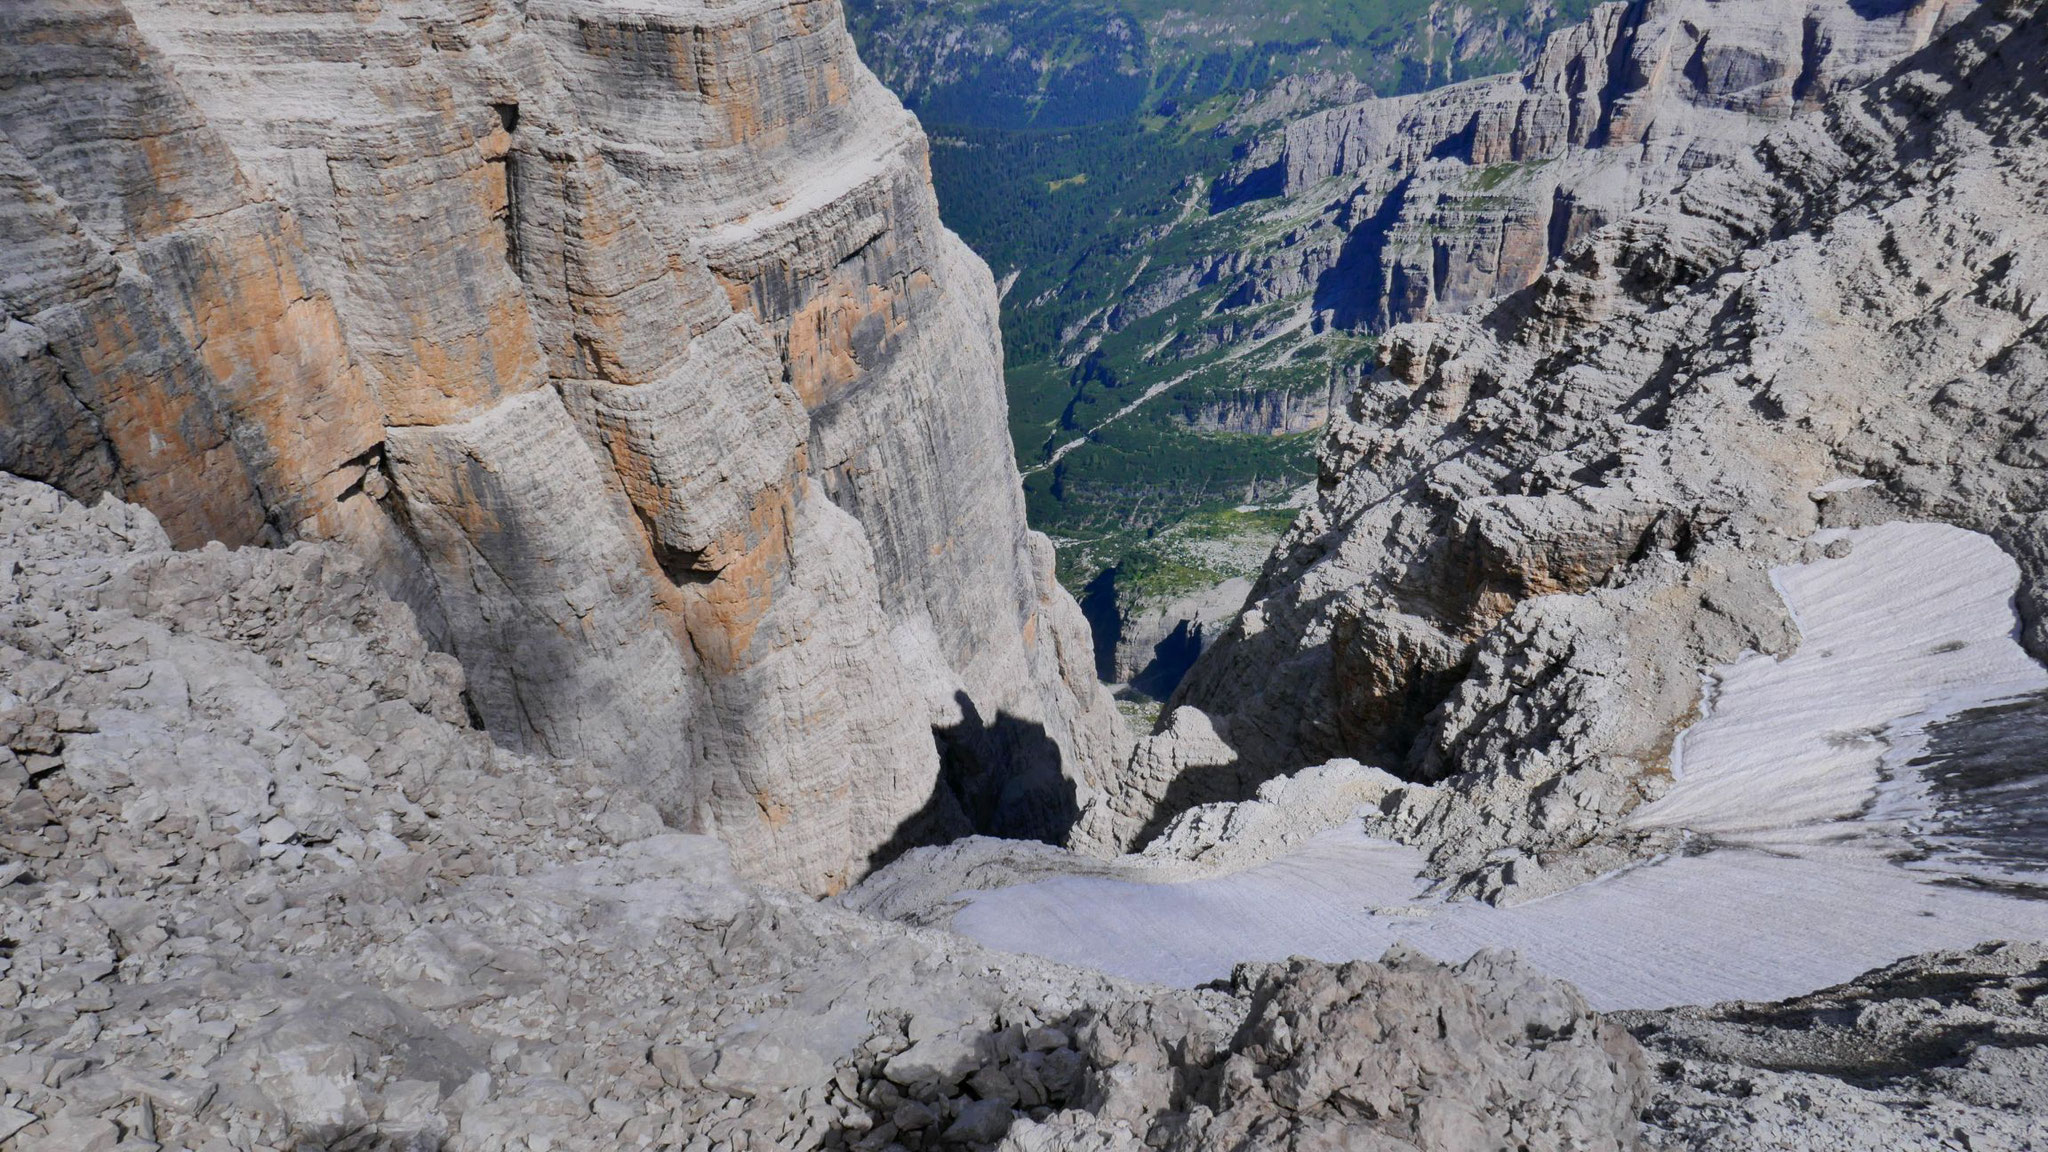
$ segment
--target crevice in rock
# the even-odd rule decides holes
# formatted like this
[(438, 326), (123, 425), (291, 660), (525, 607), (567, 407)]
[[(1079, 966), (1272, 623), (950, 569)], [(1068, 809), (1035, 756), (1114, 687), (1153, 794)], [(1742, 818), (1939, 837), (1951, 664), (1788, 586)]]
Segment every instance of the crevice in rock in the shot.
[(1123, 621), (1116, 588), (1119, 569), (1111, 566), (1097, 575), (1085, 586), (1079, 602), (1082, 612), (1090, 627), (1096, 675), (1104, 683), (1114, 683), (1118, 678), (1116, 672), (1116, 651), (1123, 634)]
[(336, 496), (336, 504), (366, 494), (380, 502), (389, 491), (389, 480), (385, 462), (385, 443), (381, 441), (374, 446), (343, 462), (335, 471), (341, 472), (359, 468), (362, 473)]
[[(509, 147), (504, 154), (489, 161), (498, 167), (504, 206), (499, 219), (503, 228), (505, 259), (515, 275), (524, 279), (519, 238), (521, 223), (519, 211), (520, 179), (517, 151)], [(507, 135), (515, 134), (519, 123), (519, 105), (515, 103), (500, 103), (491, 105)]]

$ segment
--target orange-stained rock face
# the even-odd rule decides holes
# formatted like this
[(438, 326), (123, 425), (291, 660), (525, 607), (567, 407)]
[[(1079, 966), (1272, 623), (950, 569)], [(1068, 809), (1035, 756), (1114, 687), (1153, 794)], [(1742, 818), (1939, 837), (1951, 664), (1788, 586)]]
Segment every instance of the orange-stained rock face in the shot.
[[(274, 203), (255, 198), (228, 148), (161, 72), (160, 62), (116, 5), (82, 4), (18, 10), (4, 61), (9, 74), (33, 71), (36, 83), (13, 85), (0, 100), (0, 125), (9, 140), (11, 212), (42, 235), (79, 238), (69, 252), (37, 246), (51, 262), (31, 268), (5, 302), (57, 369), (37, 408), (81, 412), (99, 440), (103, 471), (72, 479), (80, 492), (119, 491), (154, 507), (175, 540), (189, 546), (214, 538), (237, 544), (274, 541), (308, 519), (318, 521), (339, 490), (329, 479), (381, 440), (381, 411), (356, 374), (330, 298), (309, 280), (295, 222)], [(109, 262), (95, 248), (110, 241), (118, 256)]]
[(324, 528), (332, 506), (356, 479), (344, 465), (375, 449), (383, 437), (381, 407), (355, 368), (332, 300), (306, 281), (302, 239), (291, 218), (265, 203), (222, 217), (209, 232), (183, 234), (143, 249), (142, 264), (157, 287), (156, 294), (196, 351), (219, 403), (234, 414), (237, 445), (280, 531), (331, 536)]
[(125, 277), (121, 283), (88, 299), (36, 314), (33, 325), (57, 371), (52, 385), (78, 400), (114, 464), (110, 487), (154, 508), (174, 542), (191, 547), (213, 538), (236, 544), (257, 542), (264, 538), (265, 512), (247, 462), (230, 439), (227, 424), (196, 356), (161, 311), (148, 283)]
[(747, 533), (732, 539), (717, 558), (717, 567), (704, 573), (707, 581), (687, 591), (683, 611), (691, 643), (708, 670), (717, 675), (730, 675), (760, 661), (766, 653), (754, 651), (757, 631), (776, 604), (778, 588), (790, 567), (791, 504), (788, 495), (777, 492), (757, 505)]
[[(108, 490), (149, 505), (181, 545), (333, 538), (357, 549), (468, 673), (470, 703), (501, 742), (590, 761), (651, 797), (674, 824), (724, 833), (750, 875), (824, 894), (855, 880), (933, 804), (940, 788), (933, 730), (977, 715), (1039, 725), (1060, 762), (1048, 782), (1073, 795), (1097, 788), (1114, 752), (1114, 713), (1085, 675), (1085, 632), (1027, 529), (1007, 441), (989, 275), (938, 223), (922, 134), (855, 58), (837, 1), (485, 0), (454, 10), (420, 0), (310, 0), (283, 11), (227, 9), (198, 0), (54, 0), (0, 9), (0, 301), (8, 311), (0, 349), (0, 464), (87, 496)], [(917, 836), (972, 831), (928, 818)], [(1047, 619), (1074, 635), (1046, 645)]]
[(877, 355), (906, 324), (896, 309), (896, 293), (883, 285), (834, 285), (808, 302), (787, 324), (787, 358), (792, 382), (807, 408), (819, 408), (866, 375), (861, 359), (863, 348)]

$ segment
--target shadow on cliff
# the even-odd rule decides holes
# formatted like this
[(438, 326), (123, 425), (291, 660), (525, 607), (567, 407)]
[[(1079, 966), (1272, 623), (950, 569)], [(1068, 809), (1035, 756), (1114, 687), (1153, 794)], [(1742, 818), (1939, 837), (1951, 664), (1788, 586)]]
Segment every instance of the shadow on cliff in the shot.
[(1149, 816), (1130, 842), (1128, 851), (1139, 852), (1152, 843), (1176, 817), (1196, 807), (1217, 803), (1237, 803), (1254, 799), (1259, 785), (1271, 776), (1254, 776), (1238, 761), (1223, 764), (1189, 764), (1170, 782)]
[(1084, 617), (1089, 624), (1097, 677), (1105, 683), (1117, 682), (1116, 650), (1122, 636), (1123, 622), (1116, 589), (1119, 568), (1111, 567), (1096, 575), (1084, 588), (1079, 603)]
[(887, 842), (868, 856), (869, 871), (881, 868), (913, 848), (947, 843), (972, 834), (1063, 845), (1080, 815), (1076, 786), (1063, 774), (1063, 753), (1041, 724), (998, 712), (993, 723), (985, 722), (973, 701), (964, 691), (955, 694), (963, 718), (956, 724), (932, 730), (940, 760), (940, 775), (929, 800), (900, 826)]
[(1388, 235), (1400, 216), (1413, 180), (1410, 176), (1389, 190), (1373, 214), (1354, 225), (1345, 240), (1335, 263), (1319, 277), (1314, 292), (1314, 309), (1330, 315), (1333, 327), (1346, 330), (1384, 325), (1389, 316), (1417, 310), (1419, 300), (1426, 301), (1430, 286), (1410, 284), (1405, 273), (1390, 279), (1383, 257)]
[(1182, 619), (1170, 634), (1154, 645), (1152, 659), (1131, 681), (1131, 688), (1161, 702), (1170, 699), (1205, 647), (1205, 629), (1201, 623)]
[(1286, 191), (1286, 167), (1284, 161), (1276, 161), (1258, 169), (1250, 171), (1234, 182), (1229, 181), (1227, 177), (1220, 177), (1211, 185), (1210, 197), (1210, 214), (1218, 214), (1248, 203), (1282, 197)]

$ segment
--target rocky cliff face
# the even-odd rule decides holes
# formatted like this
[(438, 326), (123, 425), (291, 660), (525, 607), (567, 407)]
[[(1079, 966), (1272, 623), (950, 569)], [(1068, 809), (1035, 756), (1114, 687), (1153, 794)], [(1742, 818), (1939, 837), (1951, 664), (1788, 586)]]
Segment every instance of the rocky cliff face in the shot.
[(1297, 120), (1256, 144), (1218, 193), (1227, 200), (1268, 190), (1321, 210), (1283, 251), (1251, 263), (1239, 294), (1248, 304), (1312, 293), (1316, 306), (1338, 325), (1380, 327), (1471, 307), (1526, 285), (1584, 235), (1668, 191), (1686, 176), (1743, 150), (1776, 125), (1871, 77), (1945, 27), (1971, 6), (1969, 0), (1929, 0), (1900, 4), (1647, 1), (1601, 5), (1584, 23), (1554, 35), (1526, 71), (1410, 97), (1364, 101)]
[[(1597, 6), (1586, 21), (1552, 35), (1521, 71), (1392, 99), (1359, 98), (1291, 119), (1257, 139), (1213, 190), (1214, 209), (1256, 205), (1255, 219), (1206, 243), (1197, 236), (1189, 256), (1150, 267), (1127, 292), (1135, 307), (1103, 321), (1109, 326), (1185, 298), (1207, 283), (1226, 286), (1219, 314), (1311, 309), (1327, 326), (1373, 329), (1462, 310), (1525, 286), (1586, 234), (1667, 192), (1687, 176), (1742, 151), (1785, 120), (1869, 79), (1955, 21), (1974, 0), (1788, 5), (1761, 0), (1633, 0)], [(1342, 95), (1342, 84), (1296, 81), (1241, 110), (1248, 123), (1281, 115), (1303, 94)]]
[(148, 505), (180, 546), (334, 539), (358, 551), (468, 673), (469, 702), (500, 741), (545, 755), (588, 758), (683, 825), (724, 835), (747, 874), (825, 892), (844, 885), (889, 844), (977, 830), (962, 792), (1008, 792), (1015, 817), (981, 831), (1060, 837), (1101, 780), (1116, 720), (1090, 673), (1086, 625), (1052, 579), (1050, 546), (1027, 530), (1004, 426), (994, 291), (986, 270), (938, 222), (918, 126), (855, 59), (837, 3), (308, 4), (248, 11), (174, 0), (70, 0), (8, 9), (0, 63), (7, 356), (0, 360), (1, 464), (85, 498), (111, 492)]
[(2043, 381), (2048, 379), (2042, 181), (2048, 84), (2038, 72), (2048, 33), (2033, 0), (2004, 0), (1984, 7), (1870, 87), (1847, 95), (1577, 245), (1563, 265), (1479, 316), (1396, 329), (1324, 446), (1320, 498), (1274, 554), (1240, 622), (1196, 665), (1178, 699), (1210, 711), (1237, 760), (1217, 770), (1216, 788), (1244, 788), (1279, 769), (1350, 755), (1447, 788), (1389, 804), (1389, 828), (1432, 848), (1436, 870), (1485, 895), (1539, 875), (1551, 887), (1624, 859), (1636, 849), (1604, 838), (1619, 816), (1662, 789), (1673, 736), (1697, 713), (1700, 667), (1797, 643), (1767, 580), (1769, 566), (1799, 557), (1816, 529), (1899, 519), (1943, 519), (1990, 535), (2020, 563), (2019, 606), (2032, 652), (2048, 651), (2048, 562), (2041, 531)]

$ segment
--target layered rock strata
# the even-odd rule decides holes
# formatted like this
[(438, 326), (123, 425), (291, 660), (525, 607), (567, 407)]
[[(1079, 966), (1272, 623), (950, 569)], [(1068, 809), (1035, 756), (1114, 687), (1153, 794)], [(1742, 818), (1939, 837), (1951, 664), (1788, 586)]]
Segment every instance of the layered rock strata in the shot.
[[(1026, 530), (1005, 428), (989, 274), (938, 221), (918, 127), (856, 60), (836, 3), (412, 3), (245, 9), (169, 0), (67, 0), (1, 12), (0, 161), (7, 246), (3, 465), (89, 499), (110, 492), (147, 504), (180, 546), (335, 539), (369, 558), (381, 584), (413, 607), (429, 640), (464, 663), (470, 707), (512, 748), (594, 762), (684, 826), (725, 836), (746, 874), (818, 891), (840, 888), (893, 845), (977, 831), (1061, 838), (1103, 780), (1117, 720), (1090, 673), (1085, 623), (1052, 579), (1050, 545)], [(977, 790), (1015, 800), (995, 824), (959, 797)]]
[(1324, 446), (1320, 497), (1275, 553), (1239, 622), (1195, 666), (1179, 700), (1207, 711), (1231, 758), (1213, 757), (1218, 789), (1245, 791), (1273, 772), (1346, 755), (1445, 787), (1389, 801), (1384, 828), (1431, 848), (1435, 871), (1485, 895), (1515, 884), (1519, 869), (1559, 884), (1656, 846), (1603, 840), (1619, 817), (1663, 789), (1673, 738), (1698, 712), (1701, 667), (1799, 642), (1767, 579), (1770, 566), (1798, 558), (1815, 530), (1899, 519), (1939, 519), (1991, 535), (2020, 565), (2019, 609), (2030, 651), (2047, 652), (2048, 567), (2039, 430), (2048, 365), (2044, 107), (2048, 31), (2033, 0), (1988, 4), (1897, 69), (1579, 244), (1565, 263), (1479, 316), (1396, 329)]
[(1226, 183), (1223, 196), (1262, 182), (1290, 198), (1339, 196), (1289, 253), (1250, 274), (1241, 295), (1255, 301), (1298, 281), (1313, 282), (1318, 305), (1338, 323), (1379, 327), (1465, 309), (1526, 285), (1587, 233), (1668, 191), (1686, 176), (1744, 149), (1772, 127), (1881, 71), (1967, 12), (1970, 0), (1926, 0), (1903, 4), (1647, 1), (1599, 5), (1584, 23), (1554, 35), (1521, 75), (1486, 79), (1416, 96), (1366, 101), (1303, 118), (1257, 143)]
[(933, 1149), (1046, 1148), (1048, 1132), (1087, 1132), (1129, 1149), (1269, 1129), (1404, 1148), (1631, 1147), (1649, 1079), (1637, 1045), (1563, 986), (1498, 955), (1452, 969), (1418, 957), (1247, 970), (1229, 991), (1161, 993), (742, 885), (716, 840), (678, 833), (594, 766), (513, 753), (466, 724), (460, 666), (428, 648), (406, 609), (380, 594), (365, 563), (332, 546), (178, 552), (148, 512), (110, 499), (88, 509), (43, 486), (0, 474), (0, 970), (0, 1148), (90, 1152), (111, 1148), (316, 1147), (503, 1152), (515, 1149)]
[[(1690, 174), (1744, 151), (1773, 127), (1878, 74), (1959, 18), (1975, 0), (1866, 4), (1835, 0), (1794, 6), (1765, 0), (1632, 0), (1598, 5), (1584, 22), (1551, 35), (1519, 73), (1474, 80), (1407, 96), (1342, 100), (1338, 106), (1291, 117), (1256, 138), (1213, 188), (1213, 208), (1251, 213), (1239, 226), (1188, 241), (1192, 257), (1150, 264), (1096, 324), (1110, 331), (1178, 302), (1206, 286), (1221, 286), (1218, 315), (1258, 315), (1307, 305), (1324, 325), (1372, 330), (1461, 311), (1527, 285), (1587, 234), (1664, 194)], [(1293, 80), (1243, 109), (1239, 122), (1249, 128), (1313, 94), (1326, 100), (1347, 90), (1340, 80)]]

